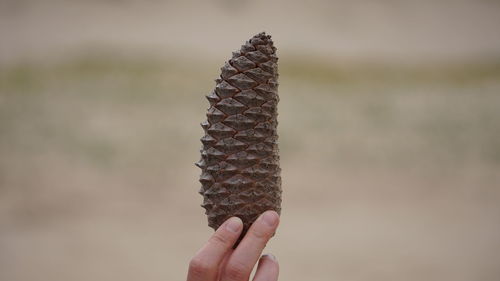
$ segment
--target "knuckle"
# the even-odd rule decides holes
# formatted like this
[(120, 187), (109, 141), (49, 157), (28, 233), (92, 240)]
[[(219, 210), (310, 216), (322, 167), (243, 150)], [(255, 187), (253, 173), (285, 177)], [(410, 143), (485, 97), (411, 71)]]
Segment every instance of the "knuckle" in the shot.
[(226, 277), (230, 280), (234, 280), (238, 281), (243, 280), (247, 280), (248, 278), (249, 273), (250, 273), (248, 268), (242, 264), (238, 263), (228, 263), (227, 268), (226, 266), (225, 273)]
[(229, 244), (229, 239), (226, 237), (225, 237), (219, 233), (215, 233), (210, 239), (211, 242), (215, 244), (221, 245), (225, 245)]
[(268, 240), (270, 238), (270, 234), (266, 231), (262, 229), (254, 229), (250, 231), (250, 235), (256, 239), (259, 240)]
[(211, 271), (211, 267), (210, 263), (198, 257), (193, 257), (195, 258), (192, 258), (189, 264), (189, 272), (194, 275), (197, 276), (203, 276), (210, 272)]

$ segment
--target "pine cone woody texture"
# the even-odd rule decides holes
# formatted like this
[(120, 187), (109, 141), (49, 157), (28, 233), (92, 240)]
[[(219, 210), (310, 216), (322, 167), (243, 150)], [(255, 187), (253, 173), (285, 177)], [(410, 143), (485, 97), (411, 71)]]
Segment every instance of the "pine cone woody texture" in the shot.
[(200, 180), (202, 186), (199, 192), (204, 198), (202, 206), (206, 211), (209, 226), (216, 229), (226, 220), (233, 216), (240, 217), (245, 225), (241, 238), (259, 215), (267, 210), (281, 211), (281, 182), (277, 138), (277, 104), (279, 100), (277, 92), (277, 82), (278, 74), (276, 50), (270, 36), (260, 32), (244, 44), (221, 69), (220, 78), (216, 79), (216, 87), (207, 97), (210, 104), (207, 114), (207, 119), (201, 125), (205, 133), (202, 139), (201, 160), (195, 164), (202, 170)]

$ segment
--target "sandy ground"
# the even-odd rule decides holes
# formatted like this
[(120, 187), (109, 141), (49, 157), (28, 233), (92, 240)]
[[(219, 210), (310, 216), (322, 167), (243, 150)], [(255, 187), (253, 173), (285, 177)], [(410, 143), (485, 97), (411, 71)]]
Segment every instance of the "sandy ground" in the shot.
[(196, 4), (192, 1), (0, 1), (0, 280), (16, 281), (35, 280), (184, 280), (189, 259), (211, 234), (197, 194), (199, 170), (192, 164), (199, 159), (201, 127), (208, 102), (202, 96), (212, 89), (219, 68), (232, 50), (254, 33), (263, 29), (272, 33), (280, 51), (280, 83), (279, 128), (284, 190), (282, 224), (267, 250), (277, 256), (281, 264), (281, 280), (365, 280), (492, 281), (500, 279), (500, 110), (500, 38), (496, 29), (500, 24), (498, 1), (310, 1), (204, 1)]
[[(267, 250), (277, 255), (282, 265), (282, 280), (495, 280), (499, 279), (500, 241), (500, 195), (498, 110), (500, 85), (497, 68), (480, 67), (470, 72), (453, 68), (444, 68), (434, 74), (428, 69), (403, 69), (337, 68), (323, 64), (283, 61), (281, 73), (280, 132), (284, 191), (282, 225)], [(193, 164), (199, 157), (201, 129), (198, 124), (208, 104), (199, 92), (211, 89), (218, 64), (208, 62), (195, 67), (184, 62), (119, 59), (111, 60), (104, 58), (85, 58), (51, 66), (21, 65), (1, 71), (0, 209), (0, 280), (180, 280), (184, 278), (188, 260), (212, 232), (206, 225), (197, 184), (199, 171)]]

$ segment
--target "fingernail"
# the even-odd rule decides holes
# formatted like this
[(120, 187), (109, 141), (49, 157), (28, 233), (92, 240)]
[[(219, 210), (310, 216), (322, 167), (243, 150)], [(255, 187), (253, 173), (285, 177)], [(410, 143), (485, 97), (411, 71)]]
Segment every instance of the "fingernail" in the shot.
[(239, 232), (242, 227), (242, 222), (240, 218), (236, 217), (231, 217), (227, 222), (226, 227), (229, 231), (234, 232)]
[(262, 218), (267, 225), (271, 227), (275, 227), (277, 225), (279, 218), (276, 212), (272, 211), (266, 211), (262, 216)]
[(276, 257), (272, 254), (269, 253), (264, 255), (263, 254), (262, 258), (268, 258), (274, 261), (277, 261)]

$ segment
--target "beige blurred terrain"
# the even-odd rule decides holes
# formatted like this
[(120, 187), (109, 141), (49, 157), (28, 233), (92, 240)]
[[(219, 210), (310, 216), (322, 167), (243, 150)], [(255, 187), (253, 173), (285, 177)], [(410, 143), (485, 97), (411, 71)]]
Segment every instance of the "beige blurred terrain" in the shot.
[(280, 56), (280, 83), (279, 126), (283, 187), (282, 225), (266, 250), (277, 255), (281, 265), (281, 280), (415, 280), (492, 281), (500, 279), (500, 37), (498, 33), (500, 6), (499, 1), (226, 1), (68, 1), (0, 0), (0, 281), (52, 280), (184, 280), (189, 259), (210, 235), (198, 192), (199, 169), (192, 164), (198, 160), (202, 122), (208, 103), (202, 96), (210, 91), (224, 61), (248, 38), (263, 29), (272, 34)]

